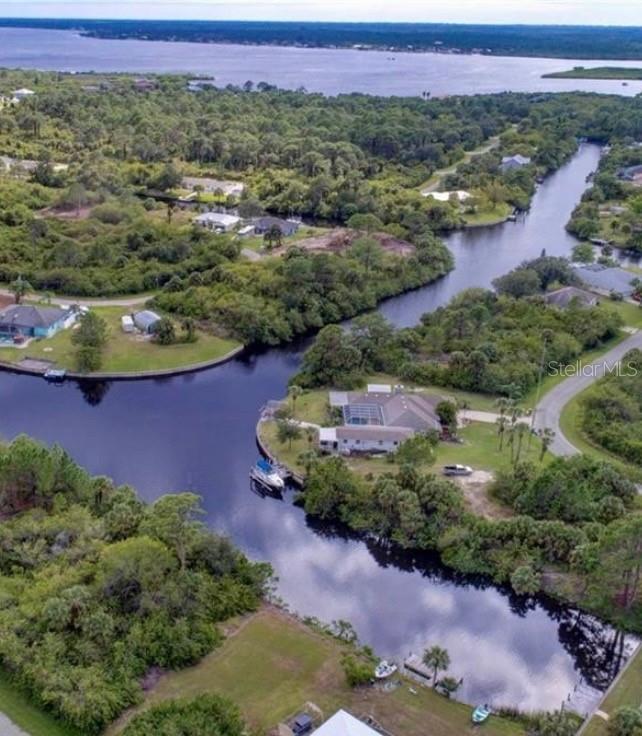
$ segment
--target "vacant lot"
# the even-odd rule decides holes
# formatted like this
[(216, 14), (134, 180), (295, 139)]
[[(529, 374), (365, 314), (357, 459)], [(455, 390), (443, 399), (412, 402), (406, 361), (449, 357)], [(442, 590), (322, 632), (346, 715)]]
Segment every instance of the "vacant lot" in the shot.
[[(347, 687), (340, 662), (346, 646), (332, 638), (314, 631), (286, 614), (271, 608), (265, 608), (240, 624), (236, 632), (231, 634), (221, 648), (190, 669), (165, 675), (148, 695), (143, 708), (171, 697), (190, 697), (207, 692), (220, 693), (236, 701), (252, 729), (269, 730), (309, 702), (316, 703), (326, 719), (339, 708), (346, 708), (357, 716), (369, 714), (396, 736), (461, 736), (475, 731), (470, 719), (471, 708), (447, 699), (428, 688), (405, 681), (395, 691), (387, 693), (373, 688), (353, 690)], [(509, 736), (522, 733), (520, 727), (508, 721), (493, 717), (483, 728), (487, 736)], [(121, 732), (127, 719), (121, 719), (104, 736), (115, 736)]]
[[(384, 251), (397, 255), (408, 257), (415, 253), (415, 248), (412, 244), (385, 233), (366, 233), (346, 228), (336, 228), (317, 235), (297, 241), (296, 246), (310, 252), (318, 252), (339, 253), (347, 249), (358, 239), (364, 237), (372, 238), (377, 241)], [(273, 250), (273, 254), (279, 255), (287, 251), (288, 246)]]

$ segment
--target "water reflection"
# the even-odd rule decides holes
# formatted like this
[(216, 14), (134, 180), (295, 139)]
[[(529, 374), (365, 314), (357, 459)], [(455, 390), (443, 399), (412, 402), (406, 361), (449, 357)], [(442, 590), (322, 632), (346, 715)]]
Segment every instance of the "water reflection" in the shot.
[[(209, 524), (226, 532), (251, 555), (271, 561), (279, 578), (279, 593), (295, 610), (327, 620), (351, 620), (363, 642), (372, 644), (382, 655), (403, 656), (437, 642), (450, 650), (453, 675), (465, 678), (460, 695), (471, 702), (513, 703), (523, 708), (556, 708), (567, 697), (581, 710), (590, 707), (629, 651), (630, 643), (596, 620), (546, 599), (525, 599), (482, 578), (463, 576), (444, 568), (434, 556), (404, 552), (371, 539), (360, 539), (346, 529), (309, 520), (287, 495), (283, 502), (250, 492), (248, 473), (256, 458), (255, 425), (260, 407), (269, 399), (285, 395), (288, 380), (299, 364), (301, 345), (246, 355), (214, 370), (159, 381), (87, 382), (52, 387), (39, 378), (0, 373), (0, 431), (8, 438), (24, 432), (50, 443), (57, 441), (92, 473), (111, 475), (117, 482), (133, 484), (148, 501), (167, 491), (194, 490), (202, 494)], [(563, 227), (582, 192), (586, 175), (598, 164), (598, 147), (585, 145), (578, 156), (540, 188), (525, 221), (493, 229), (453, 235), (448, 242), (457, 258), (457, 269), (435, 285), (387, 302), (381, 310), (399, 325), (416, 323), (420, 314), (444, 303), (464, 287), (475, 285), (488, 286), (493, 278), (546, 248), (549, 253), (568, 253), (573, 243)]]

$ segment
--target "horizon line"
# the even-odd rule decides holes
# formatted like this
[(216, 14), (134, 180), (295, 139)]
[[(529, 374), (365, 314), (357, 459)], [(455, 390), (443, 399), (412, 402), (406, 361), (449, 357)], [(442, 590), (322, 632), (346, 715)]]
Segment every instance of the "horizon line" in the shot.
[(587, 24), (549, 23), (545, 22), (531, 23), (474, 22), (466, 23), (455, 21), (380, 21), (358, 20), (351, 21), (333, 20), (325, 20), (241, 19), (187, 18), (148, 18), (114, 17), (53, 16), (52, 16), (0, 15), (0, 23), (5, 20), (18, 21), (71, 21), (94, 22), (133, 22), (188, 23), (192, 22), (203, 23), (258, 23), (299, 25), (306, 24), (347, 25), (368, 25), (449, 26), (471, 27), (478, 26), (495, 27), (532, 28), (541, 27), (579, 29), (602, 28), (642, 29), (642, 25), (609, 23)]

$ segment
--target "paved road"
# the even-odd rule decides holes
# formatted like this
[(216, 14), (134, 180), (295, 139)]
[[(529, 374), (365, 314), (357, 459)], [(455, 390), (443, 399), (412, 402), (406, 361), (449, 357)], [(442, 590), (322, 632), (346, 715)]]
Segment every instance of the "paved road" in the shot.
[[(153, 296), (148, 294), (132, 297), (127, 297), (108, 299), (85, 299), (73, 297), (51, 297), (51, 303), (57, 305), (62, 305), (77, 304), (81, 306), (94, 307), (99, 307), (101, 306), (108, 307), (112, 306), (117, 307), (126, 307), (142, 305)], [(9, 296), (13, 298), (13, 294), (7, 289), (0, 289), (0, 296)], [(29, 293), (26, 298), (44, 298), (44, 295), (33, 294)]]
[(29, 736), (25, 731), (20, 728), (10, 720), (7, 716), (0, 712), (0, 733), (3, 736)]
[(589, 364), (583, 365), (582, 375), (575, 375), (566, 379), (545, 395), (536, 408), (535, 429), (549, 428), (555, 430), (555, 437), (550, 448), (552, 454), (566, 456), (574, 455), (580, 452), (564, 435), (560, 426), (560, 420), (563, 409), (570, 401), (597, 380), (605, 375), (607, 368), (612, 369), (619, 363), (626, 353), (634, 349), (642, 349), (642, 330), (626, 339), (602, 357)]
[(428, 182), (421, 185), (421, 192), (424, 196), (438, 190), (444, 177), (450, 174), (456, 173), (457, 169), (462, 165), (469, 162), (473, 158), (487, 153), (496, 148), (500, 142), (500, 137), (496, 136), (489, 139), (488, 142), (477, 149), (465, 153), (464, 157), (449, 167), (435, 171)]

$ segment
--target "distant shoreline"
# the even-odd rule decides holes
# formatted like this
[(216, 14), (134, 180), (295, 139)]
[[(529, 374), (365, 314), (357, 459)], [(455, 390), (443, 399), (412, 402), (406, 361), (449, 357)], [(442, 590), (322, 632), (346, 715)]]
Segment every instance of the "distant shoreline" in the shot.
[(478, 55), (561, 59), (642, 61), (642, 27), (594, 26), (505, 25), (425, 23), (319, 23), (305, 22), (109, 20), (39, 18), (0, 18), (0, 27), (30, 29), (72, 31), (89, 38), (111, 40), (130, 40), (309, 48), (368, 50), (392, 53), (435, 53), (447, 55)]
[(562, 79), (582, 79), (626, 81), (638, 81), (642, 80), (642, 68), (614, 67), (604, 66), (591, 68), (579, 67), (569, 70), (544, 74), (541, 78)]

